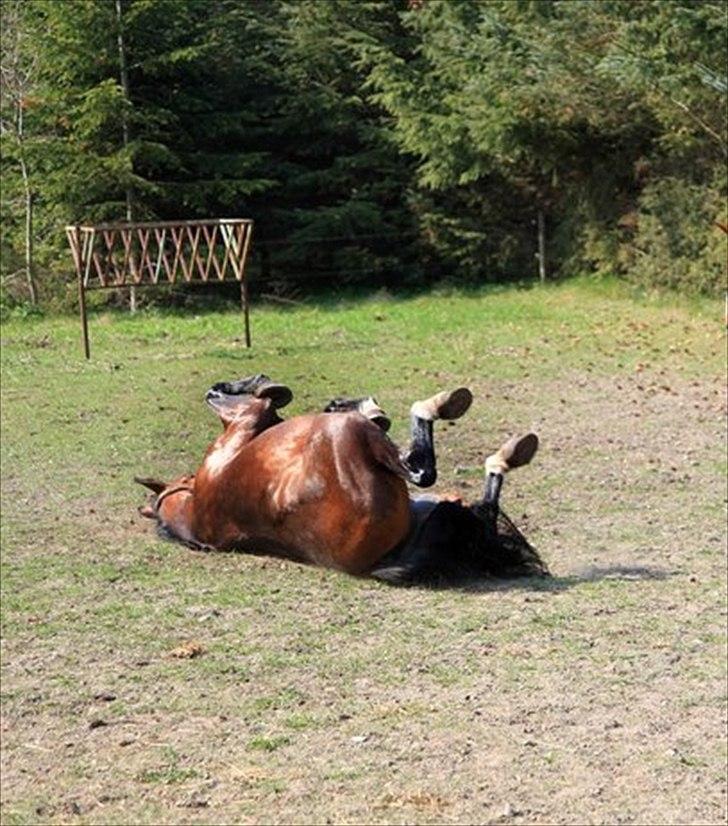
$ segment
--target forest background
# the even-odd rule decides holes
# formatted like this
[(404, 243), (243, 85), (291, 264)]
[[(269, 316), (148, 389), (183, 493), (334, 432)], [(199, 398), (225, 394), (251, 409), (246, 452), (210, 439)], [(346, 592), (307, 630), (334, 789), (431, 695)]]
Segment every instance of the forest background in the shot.
[[(463, 285), (537, 277), (537, 229), (543, 227), (548, 278), (591, 272), (617, 275), (644, 286), (717, 294), (725, 283), (726, 163), (726, 119), (728, 8), (721, 0), (299, 0), (2, 0), (2, 29), (2, 291), (2, 314), (71, 309), (75, 296), (63, 225), (83, 221), (250, 217), (256, 221), (250, 281), (256, 290), (291, 296), (346, 286), (393, 290), (419, 288), (444, 280)], [(180, 295), (167, 291), (153, 300), (173, 303)]]

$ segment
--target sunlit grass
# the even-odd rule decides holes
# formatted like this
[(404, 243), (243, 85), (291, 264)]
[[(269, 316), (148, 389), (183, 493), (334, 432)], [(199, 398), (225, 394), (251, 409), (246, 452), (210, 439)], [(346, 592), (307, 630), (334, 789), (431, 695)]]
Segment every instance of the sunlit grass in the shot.
[[(92, 360), (82, 358), (77, 318), (8, 321), (2, 329), (2, 560), (3, 708), (11, 727), (3, 734), (8, 763), (22, 767), (5, 798), (3, 823), (69, 822), (68, 796), (87, 796), (93, 822), (178, 822), (180, 794), (201, 789), (220, 805), (194, 812), (195, 822), (265, 821), (274, 797), (284, 817), (305, 811), (322, 821), (351, 803), (357, 822), (382, 822), (392, 810), (374, 806), (393, 779), (416, 790), (426, 781), (458, 801), (460, 822), (480, 818), (487, 790), (518, 776), (539, 783), (534, 801), (581, 776), (568, 755), (587, 756), (604, 735), (603, 713), (635, 728), (655, 718), (667, 735), (681, 724), (677, 714), (699, 712), (712, 725), (724, 706), (724, 464), (717, 459), (725, 338), (722, 303), (637, 295), (617, 282), (582, 279), (563, 284), (408, 296), (312, 300), (300, 307), (253, 306), (253, 348), (245, 349), (239, 311), (96, 313), (91, 316)], [(455, 590), (396, 590), (374, 582), (272, 559), (196, 553), (161, 540), (135, 510), (144, 498), (134, 474), (170, 476), (194, 469), (219, 425), (201, 400), (212, 382), (265, 371), (295, 390), (290, 414), (319, 409), (334, 395), (374, 393), (393, 419), (392, 437), (406, 440), (408, 405), (419, 396), (466, 383), (476, 398), (466, 419), (437, 429), (441, 489), (455, 489), (468, 499), (480, 494), (484, 451), (513, 428), (535, 427), (543, 433), (543, 451), (505, 492), (507, 506), (544, 554), (555, 578), (514, 584), (485, 583)], [(670, 771), (717, 776), (721, 756), (699, 728)], [(535, 741), (500, 766), (493, 749), (510, 739)], [(169, 652), (193, 640), (203, 649), (195, 659), (178, 659)], [(605, 771), (620, 772), (624, 753), (604, 750)], [(647, 774), (651, 801), (661, 779)], [(323, 780), (340, 809), (319, 793)], [(664, 738), (654, 752), (659, 756), (673, 745)], [(472, 791), (478, 770), (486, 791)], [(89, 730), (97, 716), (108, 725)]]

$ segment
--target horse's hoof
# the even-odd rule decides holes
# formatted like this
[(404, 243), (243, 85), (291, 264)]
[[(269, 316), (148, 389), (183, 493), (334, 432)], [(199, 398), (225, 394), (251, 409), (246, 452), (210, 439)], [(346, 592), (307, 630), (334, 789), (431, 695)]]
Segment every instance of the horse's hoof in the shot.
[(283, 408), (291, 402), (293, 398), (293, 393), (287, 386), (280, 384), (272, 382), (261, 387), (253, 394), (260, 398), (267, 398), (271, 399), (273, 407), (277, 409)]
[(326, 406), (323, 411), (325, 413), (341, 413), (357, 411), (374, 423), (382, 430), (387, 433), (391, 426), (391, 421), (379, 406), (373, 397), (347, 398), (340, 397), (331, 400)]
[(506, 465), (509, 470), (529, 464), (538, 449), (539, 443), (538, 436), (534, 433), (529, 433), (523, 436), (514, 436), (502, 445), (497, 454)]
[(215, 394), (236, 395), (252, 395), (258, 398), (270, 398), (274, 408), (279, 409), (290, 403), (293, 397), (292, 391), (286, 386), (272, 381), (264, 374), (258, 374), (231, 382), (217, 382), (208, 392), (206, 399), (214, 398)]
[(460, 418), (470, 407), (473, 399), (472, 394), (467, 388), (462, 387), (452, 391), (443, 391), (425, 400), (416, 402), (412, 405), (411, 412), (413, 416), (429, 421), (439, 420), (437, 419), (454, 420)]
[(391, 421), (385, 414), (380, 416), (371, 417), (371, 421), (384, 432), (388, 432), (391, 427)]
[(373, 397), (369, 397), (360, 401), (358, 408), (359, 412), (375, 424), (382, 430), (386, 432), (391, 428), (391, 421), (377, 403)]

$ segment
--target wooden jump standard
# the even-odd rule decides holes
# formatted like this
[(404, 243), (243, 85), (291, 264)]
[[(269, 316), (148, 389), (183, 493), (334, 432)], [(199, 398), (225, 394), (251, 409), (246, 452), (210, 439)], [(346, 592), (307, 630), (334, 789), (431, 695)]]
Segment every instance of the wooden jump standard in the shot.
[(220, 283), (230, 274), (240, 283), (241, 303), (244, 315), (246, 346), (251, 347), (248, 293), (245, 268), (253, 227), (253, 220), (236, 218), (203, 220), (130, 223), (113, 223), (67, 226), (66, 231), (73, 256), (78, 281), (80, 312), (85, 356), (90, 359), (90, 351), (85, 292), (92, 289), (115, 289), (127, 287), (149, 287), (177, 283)]

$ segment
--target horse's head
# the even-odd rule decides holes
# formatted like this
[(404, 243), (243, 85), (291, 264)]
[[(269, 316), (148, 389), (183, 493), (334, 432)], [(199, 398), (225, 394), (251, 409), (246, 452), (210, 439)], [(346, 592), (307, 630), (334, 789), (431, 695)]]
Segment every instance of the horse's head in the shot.
[(275, 411), (289, 404), (293, 395), (287, 386), (273, 382), (262, 373), (233, 382), (219, 382), (212, 386), (205, 396), (205, 401), (219, 416), (224, 428), (234, 423), (244, 422), (252, 418), (261, 420), (265, 427), (281, 421)]
[(146, 504), (139, 508), (139, 513), (148, 518), (155, 519), (162, 530), (166, 533), (184, 542), (195, 543), (191, 530), (192, 506), (194, 492), (195, 476), (186, 475), (167, 483), (156, 479), (135, 477), (136, 482), (146, 487), (152, 491)]

